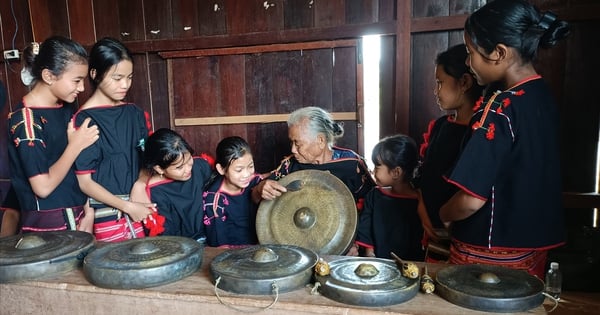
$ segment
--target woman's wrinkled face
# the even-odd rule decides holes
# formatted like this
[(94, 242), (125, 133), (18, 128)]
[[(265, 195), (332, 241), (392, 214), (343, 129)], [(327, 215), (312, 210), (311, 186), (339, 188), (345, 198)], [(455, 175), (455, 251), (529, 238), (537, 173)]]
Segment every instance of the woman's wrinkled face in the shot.
[(232, 160), (230, 164), (227, 168), (223, 169), (219, 163), (217, 169), (222, 176), (226, 177), (224, 183), (226, 191), (235, 192), (239, 191), (245, 188), (249, 185), (252, 178), (255, 173), (255, 170), (253, 158), (251, 154), (247, 152), (242, 157)]
[(325, 150), (326, 150), (327, 146), (323, 138), (318, 135), (316, 136), (312, 135), (306, 126), (306, 122), (300, 122), (300, 123), (293, 125), (288, 128), (288, 135), (291, 145), (291, 151), (294, 156), (300, 163), (311, 164), (318, 164), (318, 159), (322, 157)]
[(173, 180), (180, 181), (186, 181), (190, 179), (192, 175), (192, 169), (194, 161), (190, 152), (186, 152), (183, 154), (164, 170), (163, 176)]

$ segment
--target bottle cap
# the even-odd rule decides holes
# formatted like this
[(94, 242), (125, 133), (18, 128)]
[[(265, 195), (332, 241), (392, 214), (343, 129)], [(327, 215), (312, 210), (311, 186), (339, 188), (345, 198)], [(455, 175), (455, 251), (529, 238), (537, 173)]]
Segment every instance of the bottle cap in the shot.
[(558, 269), (559, 267), (559, 263), (557, 262), (551, 262), (550, 266), (552, 270), (553, 269)]

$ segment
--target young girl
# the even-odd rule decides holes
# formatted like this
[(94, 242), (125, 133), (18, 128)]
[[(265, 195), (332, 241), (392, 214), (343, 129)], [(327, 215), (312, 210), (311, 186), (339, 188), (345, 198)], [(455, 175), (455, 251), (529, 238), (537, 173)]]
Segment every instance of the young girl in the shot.
[(94, 233), (98, 241), (114, 242), (144, 236), (143, 226), (140, 222), (153, 213), (153, 204), (128, 201), (129, 193), (140, 172), (141, 155), (140, 146), (148, 135), (149, 129), (144, 111), (135, 105), (123, 101), (131, 85), (133, 66), (131, 54), (119, 41), (105, 37), (94, 45), (90, 54), (90, 79), (94, 92), (88, 100), (74, 116), (75, 125), (79, 125), (84, 119), (91, 118), (93, 124), (100, 128), (100, 140), (82, 152), (76, 162), (77, 176), (81, 190), (90, 197), (90, 204), (95, 210)]
[(240, 137), (234, 136), (222, 139), (219, 143), (216, 150), (216, 169), (218, 173), (209, 184), (203, 195), (204, 203), (204, 216), (203, 221), (205, 226), (208, 246), (219, 247), (234, 247), (258, 244), (255, 225), (257, 206), (252, 200), (252, 188), (260, 182), (261, 178), (255, 171), (252, 154), (248, 143)]
[(466, 21), (464, 38), (468, 51), (467, 62), (480, 85), (497, 84), (502, 89), (491, 94), (478, 104), (471, 126), (473, 132), (448, 180), (461, 189), (440, 209), (441, 220), (451, 226), (453, 236), (449, 262), (457, 264), (483, 263), (524, 270), (543, 278), (548, 249), (560, 246), (565, 240), (558, 140), (558, 109), (550, 89), (535, 70), (532, 62), (539, 47), (550, 47), (568, 34), (568, 25), (549, 12), (541, 13), (527, 1), (517, 0), (492, 1), (473, 13)]
[[(348, 255), (356, 255), (360, 253), (369, 257), (392, 258), (391, 251), (403, 259), (412, 260), (423, 260), (424, 253), (420, 242), (423, 235), (423, 229), (417, 211), (418, 200), (417, 193), (411, 183), (413, 173), (418, 161), (417, 146), (413, 139), (405, 135), (395, 135), (382, 139), (374, 148), (372, 154), (372, 160), (375, 166), (374, 174), (377, 186), (366, 195), (364, 207), (359, 216), (356, 241), (354, 247), (350, 249)], [(359, 250), (359, 246), (365, 250)]]
[(30, 92), (24, 96), (22, 102), (15, 107), (20, 109), (9, 114), (9, 142), (8, 151), (11, 173), (11, 183), (17, 195), (21, 214), (21, 228), (23, 232), (75, 229), (91, 232), (93, 213), (90, 208), (85, 212), (86, 197), (79, 188), (73, 168), (73, 164), (79, 153), (98, 139), (98, 127), (89, 125), (89, 119), (83, 120), (77, 131), (70, 122), (73, 112), (71, 106), (63, 106), (63, 102), (72, 103), (84, 89), (84, 80), (88, 71), (87, 53), (81, 45), (65, 37), (50, 37), (41, 44), (38, 54), (33, 59), (33, 64), (29, 65), (33, 79)]
[(165, 128), (161, 128), (153, 133), (145, 142), (144, 157), (143, 165), (148, 174), (149, 178), (147, 182), (146, 191), (150, 200), (157, 205), (157, 212), (146, 223), (149, 236), (166, 235), (184, 236), (199, 240), (204, 239), (205, 235), (203, 221), (202, 194), (205, 185), (211, 176), (213, 159), (204, 154), (197, 156), (193, 156), (194, 152), (188, 143), (176, 132)]
[[(459, 188), (447, 182), (444, 178), (452, 168), (459, 155), (463, 139), (469, 128), (468, 124), (473, 114), (475, 103), (482, 95), (483, 87), (478, 85), (465, 62), (467, 57), (466, 47), (463, 43), (452, 47), (437, 56), (435, 71), (436, 85), (434, 92), (440, 109), (450, 112), (431, 122), (427, 131), (424, 135), (425, 142), (421, 145), (420, 152), (422, 164), (419, 168), (419, 178), (417, 184), (419, 188), (419, 213), (425, 232), (423, 242), (426, 247), (430, 241), (445, 247), (449, 246), (447, 239), (447, 232), (439, 217), (439, 209)], [(428, 251), (428, 256), (435, 260), (444, 260), (448, 258)]]

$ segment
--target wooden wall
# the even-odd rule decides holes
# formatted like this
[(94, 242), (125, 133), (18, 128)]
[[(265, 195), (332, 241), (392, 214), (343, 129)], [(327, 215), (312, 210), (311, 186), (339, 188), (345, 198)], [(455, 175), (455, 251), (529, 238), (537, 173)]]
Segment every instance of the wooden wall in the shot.
[[(185, 134), (197, 151), (212, 151), (221, 137), (236, 133), (246, 137), (254, 148), (259, 171), (267, 171), (289, 150), (285, 124), (267, 115), (284, 114), (301, 106), (318, 105), (335, 112), (357, 112), (356, 117), (344, 120), (347, 133), (340, 144), (361, 151), (361, 63), (357, 48), (363, 35), (382, 34), (380, 134), (407, 133), (419, 141), (429, 121), (440, 114), (433, 96), (433, 60), (437, 53), (462, 40), (462, 26), (467, 15), (486, 2), (482, 0), (247, 0), (243, 1), (225, 0), (13, 0), (0, 2), (1, 49), (19, 49), (32, 40), (40, 41), (54, 33), (69, 36), (89, 47), (100, 37), (111, 36), (123, 40), (135, 55), (135, 78), (128, 98), (151, 113), (154, 127), (172, 127)], [(545, 9), (551, 9), (572, 23), (573, 34), (568, 41), (550, 51), (541, 53), (538, 68), (552, 86), (560, 103), (562, 118), (560, 126), (563, 149), (563, 176), (566, 191), (592, 192), (596, 183), (594, 171), (598, 137), (599, 106), (592, 94), (600, 82), (594, 70), (600, 68), (592, 46), (599, 30), (600, 4), (593, 0), (535, 0), (536, 4)], [(0, 78), (9, 88), (9, 102), (2, 115), (25, 94), (26, 90), (19, 81), (20, 62), (5, 61), (0, 69)], [(268, 120), (264, 123), (229, 122), (221, 125), (178, 125), (178, 119), (187, 118), (243, 116), (257, 115)], [(0, 151), (0, 184), (5, 186), (10, 178), (5, 149)], [(358, 45), (322, 45), (350, 40)], [(6, 147), (6, 137), (0, 137), (0, 147)], [(0, 125), (0, 132), (5, 133), (5, 125)], [(282, 45), (273, 50), (270, 45)]]

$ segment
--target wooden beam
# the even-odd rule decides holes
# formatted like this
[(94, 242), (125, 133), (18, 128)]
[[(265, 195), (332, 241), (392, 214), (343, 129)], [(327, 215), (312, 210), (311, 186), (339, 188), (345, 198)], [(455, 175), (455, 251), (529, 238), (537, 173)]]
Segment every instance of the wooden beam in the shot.
[(358, 38), (367, 35), (385, 35), (394, 34), (396, 30), (396, 20), (387, 22), (362, 24), (355, 24), (331, 27), (290, 30), (276, 32), (262, 32), (231, 35), (224, 35), (202, 36), (191, 38), (163, 39), (158, 40), (128, 41), (127, 46), (132, 53), (160, 52), (199, 49), (233, 47), (239, 47), (243, 44), (245, 46), (251, 46), (275, 44), (322, 41), (327, 41), (333, 38)]
[(463, 29), (465, 21), (469, 14), (462, 14), (464, 15), (430, 17), (416, 18), (412, 19), (410, 33), (430, 32), (439, 31), (445, 31), (459, 29)]
[(565, 208), (574, 209), (581, 209), (600, 208), (600, 193), (594, 193), (592, 192), (588, 193), (570, 192), (563, 192), (563, 204)]
[[(239, 124), (260, 123), (265, 123), (286, 122), (289, 116), (288, 114), (269, 114), (265, 115), (254, 115), (232, 116), (208, 117), (184, 118), (176, 118), (174, 121), (175, 126), (188, 126), (211, 125)], [(358, 115), (354, 112), (336, 112), (330, 113), (335, 121), (351, 120), (356, 120)]]
[(296, 43), (262, 45), (253, 46), (235, 47), (204, 49), (177, 51), (159, 52), (159, 55), (163, 58), (173, 58), (196, 57), (206, 56), (225, 55), (247, 54), (273, 52), (291, 51), (329, 48), (346, 47), (355, 47), (357, 44), (357, 40), (353, 39), (347, 40), (323, 41), (314, 42)]

